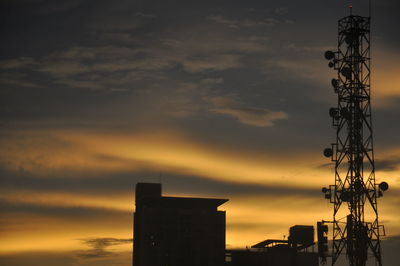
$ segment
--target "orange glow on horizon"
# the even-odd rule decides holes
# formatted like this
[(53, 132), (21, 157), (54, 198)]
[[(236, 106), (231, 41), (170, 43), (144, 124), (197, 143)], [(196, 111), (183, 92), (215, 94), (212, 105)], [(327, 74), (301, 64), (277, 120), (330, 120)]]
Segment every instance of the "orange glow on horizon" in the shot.
[[(298, 157), (289, 157), (284, 155), (262, 154), (246, 151), (238, 151), (194, 142), (178, 134), (166, 133), (153, 134), (141, 133), (124, 134), (60, 131), (41, 132), (37, 131), (11, 135), (0, 140), (1, 144), (6, 148), (0, 151), (0, 162), (17, 172), (22, 166), (25, 171), (37, 174), (42, 178), (57, 178), (57, 173), (74, 172), (92, 173), (87, 178), (103, 172), (167, 171), (172, 174), (194, 175), (209, 179), (240, 184), (255, 184), (288, 188), (317, 190), (333, 182), (333, 169), (317, 167), (328, 162), (319, 154), (303, 153)], [(88, 248), (78, 239), (93, 237), (113, 237), (128, 238), (132, 236), (132, 212), (134, 208), (133, 193), (108, 193), (38, 191), (16, 188), (11, 191), (1, 191), (0, 200), (14, 205), (23, 204), (36, 207), (75, 208), (84, 208), (105, 211), (97, 217), (87, 217), (71, 216), (55, 217), (45, 213), (36, 215), (23, 211), (16, 215), (5, 215), (1, 217), (1, 222), (5, 229), (0, 240), (0, 252), (4, 253), (41, 250), (72, 250)], [(227, 211), (227, 244), (231, 247), (241, 247), (254, 244), (267, 238), (281, 238), (288, 233), (288, 228), (295, 224), (311, 224), (320, 219), (331, 219), (331, 206), (322, 198), (301, 194), (291, 195), (288, 191), (286, 194), (262, 195), (231, 195), (228, 202), (219, 208)], [(391, 189), (396, 190), (400, 189), (400, 179), (388, 180), (386, 176), (395, 176), (400, 173), (398, 170), (390, 172), (377, 172), (377, 181), (382, 180), (389, 182), (390, 188), (380, 206), (380, 212), (388, 229), (392, 234), (400, 234), (400, 219), (397, 214), (400, 203), (398, 198), (389, 193)], [(399, 154), (400, 148), (394, 148), (382, 153), (389, 158), (394, 154)], [(186, 196), (183, 191), (175, 196)], [(200, 197), (209, 195), (186, 195)], [(115, 214), (110, 215), (107, 211), (111, 211)], [(128, 249), (129, 245), (122, 247)], [(22, 145), (24, 150), (20, 151)]]

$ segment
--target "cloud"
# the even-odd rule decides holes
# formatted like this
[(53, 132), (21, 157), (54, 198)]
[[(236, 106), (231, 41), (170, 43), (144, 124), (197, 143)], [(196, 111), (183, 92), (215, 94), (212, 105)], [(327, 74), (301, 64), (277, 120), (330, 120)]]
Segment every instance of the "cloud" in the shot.
[(222, 114), (227, 114), (236, 117), (241, 123), (254, 126), (265, 127), (273, 126), (275, 120), (284, 119), (288, 117), (286, 113), (282, 112), (276, 112), (266, 109), (261, 108), (243, 107), (234, 107), (230, 108), (221, 108), (214, 111)]
[[(27, 252), (13, 253), (9, 254), (5, 253), (0, 254), (0, 265), (15, 266), (27, 265), (32, 266), (56, 265), (59, 266), (67, 266), (76, 265), (76, 258), (68, 252), (40, 252), (36, 251), (34, 252)], [(103, 266), (105, 264), (98, 264)]]
[(85, 244), (95, 249), (104, 249), (108, 247), (117, 245), (126, 244), (132, 243), (133, 239), (127, 239), (109, 238), (89, 238), (85, 239), (81, 239)]
[(400, 244), (400, 236), (393, 235), (385, 239), (381, 242), (383, 256), (383, 260), (385, 263), (385, 265), (391, 265), (393, 266), (398, 265), (398, 255)]
[(140, 12), (136, 12), (135, 15), (136, 16), (144, 18), (152, 19), (158, 17), (154, 14), (149, 14)]
[(280, 224), (276, 223), (269, 223), (269, 224), (257, 222), (253, 222), (247, 221), (249, 222), (232, 222), (228, 224), (227, 225), (227, 230), (232, 231), (238, 231), (242, 232), (251, 231), (260, 231), (264, 230), (269, 227), (270, 228), (277, 228), (281, 226)]
[(335, 165), (335, 164), (331, 162), (329, 163), (325, 163), (317, 165), (314, 167), (317, 169), (325, 170), (330, 169), (334, 169)]
[(109, 238), (88, 238), (86, 239), (81, 239), (82, 242), (86, 245), (90, 247), (90, 249), (78, 252), (77, 256), (81, 258), (91, 259), (96, 258), (106, 257), (112, 255), (114, 252), (106, 249), (113, 246), (129, 244), (133, 243), (133, 239), (129, 239)]
[[(127, 30), (123, 26), (119, 28), (119, 17), (106, 17), (111, 21), (106, 21), (104, 26), (89, 35), (92, 39), (94, 34), (96, 43), (88, 42), (62, 46), (59, 50), (52, 50), (34, 57), (17, 57), (13, 59), (2, 61), (2, 68), (10, 70), (32, 74), (19, 80), (19, 84), (10, 80), (6, 80), (7, 84), (20, 85), (26, 87), (33, 84), (33, 79), (43, 87), (61, 89), (69, 88), (96, 91), (107, 91), (111, 92), (132, 91), (146, 87), (158, 86), (160, 78), (168, 81), (173, 82), (174, 73), (179, 74), (180, 81), (187, 80), (189, 76), (195, 73), (206, 73), (243, 68), (246, 64), (242, 59), (248, 54), (263, 53), (271, 49), (265, 36), (256, 33), (231, 35), (222, 33), (218, 30), (207, 31), (207, 34), (193, 34), (193, 28), (180, 28), (174, 33), (162, 30), (153, 34), (145, 34), (131, 29)], [(159, 21), (154, 19), (157, 15), (147, 12), (138, 11), (129, 15), (123, 14), (124, 25), (131, 25), (135, 24), (131, 19), (151, 20), (158, 25)], [(113, 26), (116, 22), (118, 30), (103, 30), (108, 25)], [(260, 24), (261, 22), (246, 21), (244, 25)], [(115, 11), (124, 13), (124, 10), (117, 9)], [(64, 5), (59, 5), (59, 8), (64, 9)], [(89, 29), (82, 27), (85, 32)], [(39, 77), (36, 81), (33, 77)]]
[(229, 115), (237, 118), (239, 122), (244, 124), (249, 125), (260, 127), (268, 127), (273, 126), (276, 120), (287, 119), (288, 115), (284, 112), (280, 111), (273, 111), (268, 109), (262, 108), (250, 107), (244, 106), (239, 103), (231, 98), (223, 97), (215, 97), (210, 100), (214, 106), (211, 109), (212, 112), (216, 113)]
[(400, 159), (398, 158), (392, 158), (390, 159), (377, 159), (375, 160), (375, 164), (376, 170), (381, 171), (394, 171), (398, 169), (400, 164)]
[(202, 85), (209, 86), (222, 84), (224, 81), (225, 80), (221, 77), (217, 77), (219, 78), (206, 78), (201, 80), (200, 82)]
[(183, 175), (176, 173), (163, 173), (160, 179), (156, 170), (150, 171), (137, 172), (93, 173), (82, 174), (78, 173), (62, 173), (45, 178), (26, 173), (11, 172), (1, 175), (2, 185), (0, 200), (4, 207), (11, 211), (16, 210), (27, 211), (31, 210), (42, 213), (53, 213), (58, 215), (72, 213), (80, 213), (85, 212), (95, 214), (97, 210), (114, 211), (130, 211), (132, 207), (129, 202), (132, 195), (133, 188), (137, 182), (157, 182), (161, 180), (165, 187), (170, 193), (179, 194), (183, 192), (194, 195), (215, 197), (216, 196), (224, 197), (254, 195), (278, 195), (282, 197), (294, 195), (312, 197), (320, 197), (319, 188), (309, 187), (290, 187), (282, 185), (268, 185), (243, 182), (239, 183), (212, 179), (197, 176)]
[(273, 18), (266, 18), (261, 20), (241, 19), (230, 19), (225, 17), (221, 15), (211, 15), (207, 17), (207, 19), (214, 22), (225, 25), (232, 28), (238, 28), (257, 27), (261, 26), (264, 27), (269, 27), (274, 26), (281, 23), (288, 23), (288, 21), (281, 21), (277, 19)]
[[(174, 49), (189, 56), (192, 54), (203, 54), (207, 55), (214, 54), (224, 54), (228, 53), (239, 54), (243, 54), (260, 53), (270, 51), (269, 43), (269, 38), (263, 35), (251, 35), (249, 36), (245, 34), (228, 35), (222, 35), (217, 31), (208, 32), (207, 38), (204, 36), (191, 36), (189, 32), (184, 31), (173, 38), (164, 38), (163, 43), (168, 49)], [(213, 42), (208, 41), (212, 38)]]
[(68, 1), (63, 2), (59, 1), (58, 2), (48, 1), (40, 1), (43, 2), (38, 5), (36, 5), (34, 9), (34, 13), (41, 15), (45, 15), (52, 14), (56, 13), (69, 12), (83, 5), (89, 1), (85, 0), (70, 0)]
[[(304, 58), (287, 58), (281, 57), (279, 58), (266, 60), (264, 68), (264, 72), (267, 74), (271, 74), (285, 80), (291, 79), (296, 80), (300, 79), (308, 81), (318, 82), (325, 85), (330, 79), (329, 72), (327, 71), (324, 72), (320, 70), (322, 65), (321, 60), (309, 59), (305, 64)], [(284, 75), (280, 74), (284, 73)], [(329, 70), (328, 68), (325, 69)]]
[(400, 96), (400, 76), (398, 75), (400, 67), (400, 58), (399, 53), (391, 50), (381, 46), (377, 52), (373, 52), (374, 57), (372, 63), (373, 68), (372, 73), (375, 78), (372, 80), (371, 89), (373, 97), (374, 105), (375, 106), (382, 109), (395, 109), (394, 106), (397, 106), (397, 101)]
[(6, 77), (0, 77), (0, 85), (1, 83), (3, 87), (4, 85), (9, 86), (13, 86), (29, 88), (40, 88), (41, 86), (39, 85), (26, 80), (22, 80), (17, 78), (14, 78), (10, 76)]
[[(242, 56), (238, 53), (243, 51), (247, 53), (265, 50), (267, 46), (260, 44), (265, 40), (239, 40), (231, 42), (219, 39), (211, 46), (203, 39), (178, 41), (166, 40), (162, 43), (150, 41), (142, 43), (130, 44), (125, 47), (116, 44), (93, 47), (78, 46), (55, 52), (41, 58), (35, 59), (22, 57), (1, 62), (0, 68), (9, 71), (19, 71), (26, 74), (17, 81), (4, 75), (2, 79), (4, 83), (23, 86), (32, 85), (32, 76), (42, 75), (39, 81), (43, 87), (62, 85), (66, 87), (73, 88), (108, 91), (125, 90), (129, 88), (143, 86), (143, 83), (155, 87), (154, 82), (160, 79), (174, 81), (166, 72), (170, 71), (183, 70), (188, 73), (211, 72), (235, 69), (243, 67)], [(130, 34), (120, 33), (106, 38), (123, 38), (124, 42), (129, 42)]]
[(23, 68), (30, 67), (37, 65), (37, 63), (33, 58), (29, 57), (20, 57), (16, 58), (5, 60), (0, 61), (0, 69), (7, 70)]
[(89, 68), (86, 66), (78, 62), (64, 61), (57, 59), (53, 60), (55, 61), (45, 62), (41, 65), (39, 69), (41, 72), (50, 73), (56, 77), (60, 77), (71, 76), (88, 72)]
[[(83, 175), (89, 173), (142, 172), (147, 170), (160, 171), (184, 175), (193, 175), (223, 181), (234, 181), (238, 183), (249, 182), (268, 184), (282, 184), (288, 182), (281, 177), (290, 176), (295, 172), (311, 168), (305, 162), (310, 155), (303, 152), (299, 155), (295, 153), (291, 156), (292, 164), (290, 168), (281, 168), (289, 158), (286, 154), (282, 157), (275, 154), (249, 150), (240, 150), (212, 145), (202, 142), (194, 141), (181, 133), (166, 130), (155, 132), (146, 131), (138, 132), (107, 132), (89, 131), (83, 132), (58, 130), (60, 131), (37, 131), (13, 132), (8, 135), (4, 134), (2, 141), (4, 148), (0, 153), (0, 160), (5, 167), (11, 170), (32, 173), (41, 176), (50, 176), (55, 173), (79, 173)], [(307, 182), (302, 182), (302, 187), (314, 183), (318, 178), (307, 178)], [(114, 158), (113, 160), (104, 158)]]
[[(18, 214), (31, 215), (50, 218), (61, 219), (70, 221), (77, 220), (89, 220), (104, 219), (108, 216), (112, 216), (114, 219), (129, 218), (130, 214), (130, 210), (119, 210), (116, 208), (107, 208), (100, 206), (86, 206), (85, 202), (74, 202), (74, 197), (80, 198), (75, 195), (71, 194), (69, 196), (64, 194), (64, 202), (60, 200), (54, 202), (50, 202), (41, 201), (29, 203), (31, 195), (25, 190), (26, 195), (24, 199), (22, 195), (22, 199), (15, 202), (0, 199), (0, 205), (2, 212), (8, 216), (12, 216)], [(7, 230), (4, 222), (4, 228), (1, 228), (1, 232)], [(49, 194), (43, 193), (41, 198), (44, 198)], [(13, 191), (17, 194), (24, 194), (20, 191)], [(14, 231), (17, 227), (17, 225), (13, 225)], [(51, 195), (48, 199), (52, 199)], [(60, 197), (63, 197), (62, 192)]]
[(217, 71), (229, 69), (239, 68), (243, 66), (240, 60), (242, 56), (238, 55), (228, 54), (219, 54), (221, 55), (208, 56), (204, 56), (196, 58), (187, 58), (183, 60), (183, 66), (186, 71), (191, 72)]
[(288, 14), (289, 13), (289, 9), (286, 7), (278, 7), (280, 8), (275, 8), (274, 13), (281, 16), (284, 15)]

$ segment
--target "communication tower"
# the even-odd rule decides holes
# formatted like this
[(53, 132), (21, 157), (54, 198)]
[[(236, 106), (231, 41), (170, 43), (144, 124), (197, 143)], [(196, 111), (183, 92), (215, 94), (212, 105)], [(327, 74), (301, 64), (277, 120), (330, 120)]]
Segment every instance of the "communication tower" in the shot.
[[(336, 141), (324, 150), (324, 155), (332, 160), (335, 166), (335, 183), (321, 190), (333, 205), (333, 221), (323, 221), (318, 224), (319, 250), (322, 261), (326, 263), (326, 257), (332, 257), (332, 265), (336, 264), (341, 253), (346, 253), (350, 266), (365, 266), (368, 259), (375, 259), (375, 265), (382, 266), (381, 246), (380, 238), (385, 235), (385, 227), (378, 222), (378, 200), (388, 188), (388, 184), (384, 182), (377, 184), (375, 178), (375, 170), (373, 140), (373, 129), (371, 115), (371, 102), (370, 95), (371, 89), (370, 44), (370, 27), (371, 17), (353, 15), (350, 6), (350, 15), (338, 20), (338, 42), (336, 51), (327, 51), (324, 56), (329, 61), (329, 66), (337, 72), (337, 77), (331, 80), (334, 91), (338, 96), (337, 106), (329, 110), (333, 125), (336, 129)], [(332, 223), (332, 253), (328, 255), (327, 234), (327, 227), (325, 223)]]

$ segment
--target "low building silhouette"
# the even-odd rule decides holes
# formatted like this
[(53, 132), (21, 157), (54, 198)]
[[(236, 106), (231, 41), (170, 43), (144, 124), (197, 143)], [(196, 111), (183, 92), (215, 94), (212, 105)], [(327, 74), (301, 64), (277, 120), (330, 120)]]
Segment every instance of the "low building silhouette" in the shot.
[(318, 253), (314, 252), (314, 230), (313, 226), (296, 225), (290, 228), (290, 234), (288, 240), (284, 240), (268, 239), (254, 245), (249, 249), (241, 250), (239, 249), (226, 251), (226, 266), (319, 266), (319, 261)]
[(136, 186), (136, 210), (134, 214), (134, 243), (133, 266), (222, 266), (225, 262), (225, 233), (226, 215), (224, 211), (218, 211), (217, 207), (228, 201), (227, 199), (198, 198), (176, 197), (168, 197), (162, 196), (162, 191), (161, 184), (155, 183), (138, 183)]

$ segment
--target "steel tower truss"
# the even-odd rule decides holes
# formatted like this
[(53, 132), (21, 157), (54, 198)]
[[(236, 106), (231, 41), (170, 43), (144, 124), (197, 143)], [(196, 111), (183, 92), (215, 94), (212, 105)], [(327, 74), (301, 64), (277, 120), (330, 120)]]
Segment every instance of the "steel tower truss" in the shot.
[(336, 263), (341, 253), (346, 252), (350, 266), (364, 266), (368, 258), (375, 258), (375, 265), (382, 266), (380, 238), (385, 233), (384, 228), (378, 221), (378, 205), (377, 200), (388, 187), (386, 182), (376, 185), (373, 143), (373, 132), (371, 116), (370, 91), (370, 17), (365, 17), (350, 15), (338, 21), (338, 51), (327, 51), (324, 56), (330, 61), (329, 66), (337, 71), (337, 78), (332, 80), (333, 87), (338, 96), (337, 107), (331, 108), (329, 112), (336, 130), (336, 142), (332, 144), (332, 148), (325, 149), (324, 155), (331, 158), (335, 165), (335, 184), (323, 189), (326, 198), (334, 205), (333, 217), (332, 266)]

